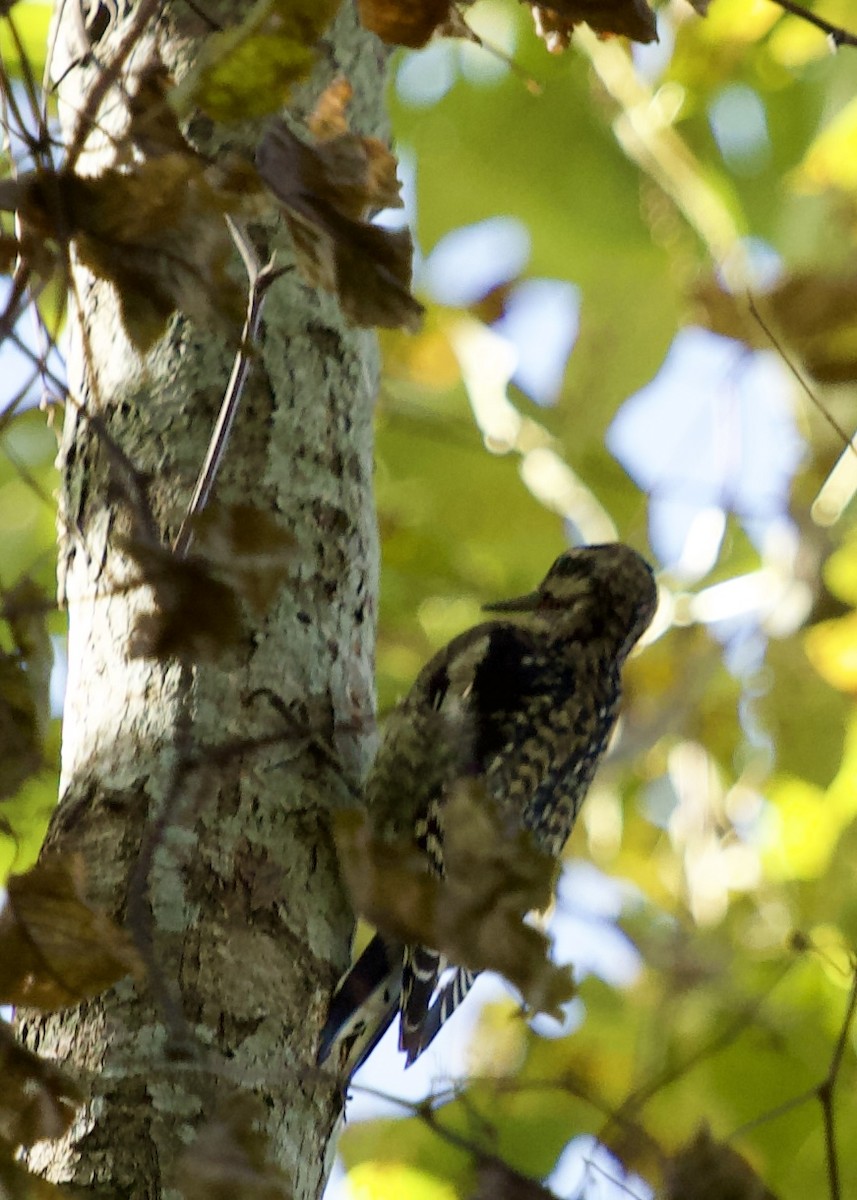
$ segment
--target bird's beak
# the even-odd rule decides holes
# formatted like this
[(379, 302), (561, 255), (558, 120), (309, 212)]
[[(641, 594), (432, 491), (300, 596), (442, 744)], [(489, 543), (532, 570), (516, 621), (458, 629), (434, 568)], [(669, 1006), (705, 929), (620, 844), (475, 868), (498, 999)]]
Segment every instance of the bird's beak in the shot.
[(537, 609), (544, 600), (540, 591), (534, 591), (524, 595), (483, 605), (483, 612), (528, 612)]

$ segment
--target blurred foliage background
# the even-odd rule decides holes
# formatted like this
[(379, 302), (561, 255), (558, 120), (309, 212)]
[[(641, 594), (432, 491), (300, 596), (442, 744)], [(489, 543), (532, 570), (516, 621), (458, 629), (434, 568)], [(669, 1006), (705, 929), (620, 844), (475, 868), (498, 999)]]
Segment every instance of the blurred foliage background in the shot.
[[(369, 1198), (468, 1195), (491, 1154), (567, 1196), (755, 1196), (756, 1175), (780, 1197), (857, 1195), (855, 1030), (851, 1021), (857, 932), (857, 539), (853, 528), (857, 362), (857, 48), (833, 52), (823, 31), (767, 0), (714, 0), (705, 19), (680, 0), (659, 9), (659, 44), (643, 48), (578, 32), (568, 53), (550, 58), (514, 0), (481, 0), (467, 14), (485, 47), (445, 39), (393, 59), (389, 100), (409, 211), (419, 247), (416, 290), (429, 309), (420, 335), (386, 334), (377, 431), (377, 496), (384, 551), (378, 671), (379, 712), (389, 709), (433, 651), (478, 617), (481, 602), (530, 589), (567, 542), (625, 539), (658, 567), (663, 600), (650, 639), (628, 667), (628, 699), (619, 735), (567, 850), (568, 866), (550, 922), (560, 959), (576, 963), (581, 988), (564, 1027), (525, 1023), (513, 999), (494, 990), (428, 1062), (403, 1080), (383, 1047), (358, 1080), (334, 1189)], [(3, 626), (3, 687), (9, 712), (47, 712), (45, 634), (58, 658), (40, 762), (2, 788), (2, 869), (28, 866), (55, 798), (63, 619), (52, 611), (55, 441), (26, 352), (4, 349), (0, 471), (0, 579), (6, 604), (26, 579), (37, 585), (47, 623), (36, 630)], [(46, 9), (22, 2), (14, 13), (37, 58)], [(822, 0), (811, 10), (857, 34), (849, 0)], [(20, 740), (9, 717), (4, 757), (14, 763)], [(701, 1181), (696, 1192), (681, 1191), (682, 1170)], [(360, 1089), (406, 1097), (392, 1107)]]

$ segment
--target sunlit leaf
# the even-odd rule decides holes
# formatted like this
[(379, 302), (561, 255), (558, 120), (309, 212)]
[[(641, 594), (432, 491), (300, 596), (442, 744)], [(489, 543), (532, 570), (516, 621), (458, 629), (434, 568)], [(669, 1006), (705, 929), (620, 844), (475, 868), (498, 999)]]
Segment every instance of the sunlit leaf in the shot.
[(13, 77), (20, 77), (23, 60), (27, 63), (29, 70), (35, 79), (39, 79), (43, 73), (52, 5), (42, 0), (19, 0), (12, 11), (0, 21), (0, 54), (6, 71)]
[(857, 98), (847, 102), (818, 135), (808, 149), (804, 159), (795, 172), (795, 179), (799, 185), (811, 190), (838, 189), (847, 192), (857, 192), (857, 108)]
[(337, 9), (336, 0), (256, 0), (241, 23), (210, 35), (172, 100), (178, 112), (185, 112), (197, 106), (219, 121), (245, 120), (275, 111), (283, 106), (293, 85), (309, 73), (316, 59), (318, 41)]

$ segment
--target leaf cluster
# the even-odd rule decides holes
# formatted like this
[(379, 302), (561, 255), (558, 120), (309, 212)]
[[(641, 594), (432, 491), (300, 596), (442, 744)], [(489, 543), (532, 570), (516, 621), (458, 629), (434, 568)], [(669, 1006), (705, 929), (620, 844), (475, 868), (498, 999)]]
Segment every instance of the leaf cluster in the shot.
[[(479, 5), (361, 0), (361, 18), (385, 40), (439, 55), (452, 83), (430, 108), (408, 97), (405, 59), (391, 101), (400, 146), (419, 161), (415, 233), (428, 259), (447, 236), (498, 213), (512, 214), (529, 235), (529, 259), (459, 303), (445, 302), (431, 281), (412, 289), (409, 235), (374, 224), (375, 210), (399, 203), (395, 160), (385, 145), (347, 129), (347, 86), (332, 88), (309, 120), (272, 121), (255, 161), (211, 163), (189, 144), (185, 119), (195, 107), (226, 121), (275, 108), (312, 67), (331, 6), (264, 1), (242, 25), (213, 34), (196, 70), (177, 87), (154, 62), (129, 98), (129, 146), (112, 168), (84, 178), (74, 157), (58, 168), (31, 137), (37, 165), (3, 182), (0, 199), (20, 220), (2, 227), (0, 251), (13, 280), (3, 330), (15, 330), (27, 286), (42, 290), (42, 327), (56, 335), (47, 300), (64, 285), (69, 248), (118, 293), (131, 345), (145, 354), (177, 313), (229, 329), (248, 364), (254, 349), (237, 334), (248, 290), (233, 265), (233, 226), (278, 214), (289, 226), (303, 279), (334, 294), (354, 323), (384, 326), (385, 377), (378, 415), (377, 488), (385, 560), (378, 667), (382, 710), (395, 702), (433, 651), (477, 618), (480, 602), (529, 589), (568, 535), (656, 542), (668, 509), (693, 515), (687, 549), (703, 547), (706, 512), (722, 514), (724, 535), (701, 569), (679, 563), (660, 573), (664, 603), (658, 638), (629, 666), (626, 712), (612, 758), (587, 801), (572, 848), (623, 889), (621, 910), (594, 924), (604, 943), (630, 945), (640, 960), (634, 978), (620, 986), (581, 971), (571, 1010), (582, 1023), (573, 1035), (537, 1038), (510, 1002), (484, 1011), (474, 1040), (472, 1077), (402, 1120), (351, 1124), (342, 1145), (355, 1181), (380, 1198), (406, 1180), (411, 1194), (541, 1195), (564, 1151), (583, 1134), (611, 1149), (617, 1171), (635, 1172), (667, 1197), (846, 1196), (857, 1178), (857, 1157), (843, 1130), (853, 1124), (852, 988), (855, 940), (857, 551), (851, 527), (847, 436), (854, 425), (854, 281), (848, 264), (857, 234), (852, 43), (829, 58), (824, 28), (776, 5), (714, 0), (704, 21), (673, 5), (660, 17), (673, 53), (645, 68), (611, 33), (650, 43), (655, 23), (644, 3), (535, 5), (540, 39), (569, 55), (548, 60), (520, 5), (499, 8), (514, 43), (514, 72), (479, 48)], [(394, 935), (443, 947), (455, 960), (505, 973), (531, 1008), (557, 1012), (573, 992), (523, 913), (544, 905), (555, 867), (494, 828), (477, 795), (465, 794), (449, 879), (437, 882), (410, 848), (388, 845), (353, 817), (338, 826), (342, 861), (358, 910)], [(48, 594), (53, 449), (12, 395), (1, 432), (0, 523), (4, 628), (0, 657), (0, 787), (8, 856), (30, 857), (47, 790), (37, 773), (54, 752), (47, 697), (52, 607)], [(183, 551), (155, 540), (126, 463), (111, 468), (128, 510), (128, 587), (149, 589), (153, 606), (133, 633), (137, 653), (189, 661), (224, 654), (243, 636), (242, 612), (272, 606), (295, 564), (289, 532), (257, 510), (209, 508), (189, 521), (194, 546)], [(733, 342), (746, 364), (774, 354), (794, 384), (788, 407), (805, 449), (784, 490), (780, 527), (740, 498), (738, 463), (760, 476), (773, 434), (754, 423), (765, 397), (742, 408), (733, 376), (720, 380), (715, 431), (727, 467), (710, 487), (685, 454), (676, 476), (634, 476), (609, 450), (613, 419), (659, 375), (677, 335), (692, 327)], [(64, 864), (29, 901), (22, 884), (0, 923), (19, 967), (6, 998), (69, 1003), (131, 967), (120, 933), (87, 907), (74, 864)], [(3, 1037), (2, 1182), (21, 1178), (11, 1148), (64, 1132), (77, 1099), (74, 1087)], [(523, 352), (549, 352), (546, 320), (509, 357), (508, 341), (529, 283), (570, 281), (577, 308), (565, 331), (572, 349), (552, 395), (528, 392)], [(252, 1139), (255, 1117), (204, 1129), (184, 1189), (284, 1191)], [(723, 596), (762, 596), (754, 621), (755, 666), (725, 645)], [(756, 99), (765, 117), (755, 143), (722, 135), (722, 112)], [(682, 418), (691, 430), (703, 380), (685, 378)], [(770, 287), (752, 266), (761, 242), (780, 271)], [(647, 431), (652, 459), (674, 431), (653, 414)], [(848, 33), (849, 5), (830, 0), (824, 17)], [(52, 385), (47, 353), (29, 365)], [(89, 958), (95, 941), (109, 948), (108, 963)], [(596, 1194), (595, 1168), (577, 1191)]]

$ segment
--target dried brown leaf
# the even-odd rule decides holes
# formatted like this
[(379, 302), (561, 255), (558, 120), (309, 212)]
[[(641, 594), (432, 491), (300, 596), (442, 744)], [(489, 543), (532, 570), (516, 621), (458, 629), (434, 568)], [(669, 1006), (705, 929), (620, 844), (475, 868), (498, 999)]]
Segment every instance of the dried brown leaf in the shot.
[(694, 1138), (671, 1157), (666, 1167), (664, 1200), (776, 1200), (775, 1196), (766, 1186), (746, 1159), (725, 1142), (716, 1141), (707, 1126), (699, 1128)]
[[(788, 275), (757, 301), (768, 323), (796, 350), (803, 364), (820, 383), (852, 383), (857, 377), (857, 275), (845, 273), (804, 272)], [(697, 306), (697, 319), (713, 332), (743, 341), (755, 348), (768, 349), (771, 344), (767, 333), (749, 311), (746, 296), (728, 291), (712, 276), (699, 284), (691, 295)]]
[(377, 839), (361, 813), (340, 814), (334, 828), (342, 871), (356, 909), (383, 932), (401, 941), (428, 945), (444, 953), (451, 961), (475, 971), (490, 969), (501, 973), (518, 988), (529, 1008), (557, 1016), (561, 1005), (575, 994), (569, 971), (554, 966), (548, 958), (549, 942), (545, 936), (524, 922), (526, 914), (549, 903), (557, 868), (555, 861), (535, 848), (531, 836), (506, 819), (477, 786), (460, 786), (448, 800), (444, 812), (445, 879), (441, 880), (430, 874), (427, 858), (411, 844)]
[(49, 716), (49, 688), (53, 654), (46, 623), (49, 606), (41, 589), (27, 577), (3, 595), (3, 610), (15, 648), (11, 654), (0, 650), (0, 762), (3, 766), (0, 782), (0, 800), (14, 795), (27, 778), (36, 773), (42, 766), (42, 747)]
[(11, 274), (16, 259), (19, 253), (19, 244), (17, 239), (12, 235), (4, 232), (0, 232), (0, 273), (5, 274)]
[(533, 4), (532, 8), (537, 34), (543, 38), (552, 53), (567, 48), (575, 25), (585, 22), (596, 33), (602, 36), (624, 36), (641, 43), (657, 42), (656, 16), (645, 0), (552, 0), (547, 4)]
[(376, 838), (364, 814), (355, 810), (336, 813), (334, 829), (340, 866), (355, 909), (371, 923), (392, 937), (409, 942), (424, 942), (435, 929), (435, 912), (439, 897), (440, 882), (428, 874), (426, 857), (410, 843), (382, 841)]
[(363, 25), (387, 43), (415, 48), (423, 47), (436, 31), (449, 19), (452, 9), (452, 0), (422, 0), (416, 4), (413, 0), (357, 0), (360, 19)]
[(11, 1159), (0, 1156), (0, 1195), (5, 1200), (69, 1200), (69, 1193), (46, 1180), (25, 1170), (21, 1165)]
[(257, 1103), (248, 1098), (236, 1101), (228, 1116), (210, 1122), (199, 1130), (194, 1141), (179, 1159), (176, 1168), (176, 1185), (185, 1200), (290, 1200), (293, 1193), (285, 1174), (269, 1161), (266, 1139), (257, 1126), (264, 1124), (264, 1113)]
[(169, 153), (194, 154), (180, 128), (176, 114), (168, 99), (174, 83), (165, 66), (159, 59), (153, 58), (140, 73), (128, 102), (130, 139), (145, 158), (154, 158)]
[(523, 921), (527, 913), (546, 907), (552, 896), (558, 869), (557, 861), (537, 848), (529, 832), (520, 829), (514, 817), (499, 812), (495, 803), (475, 784), (459, 786), (447, 800), (444, 812), (444, 855), (448, 896), (438, 912), (438, 938), (441, 948), (450, 947), (449, 958), (472, 969), (495, 969), (517, 987), (530, 1008), (559, 1017), (561, 1004), (574, 996), (574, 986), (567, 970), (555, 967), (548, 958), (550, 944), (546, 936)]
[(243, 288), (227, 269), (233, 247), (224, 215), (251, 215), (258, 210), (260, 183), (251, 165), (237, 161), (213, 167), (189, 150), (165, 150), (162, 154), (124, 169), (110, 168), (95, 178), (83, 178), (70, 171), (30, 175), (19, 205), (25, 227), (62, 243), (73, 237), (81, 260), (95, 274), (111, 282), (116, 290), (126, 331), (137, 348), (144, 352), (160, 336), (170, 315), (179, 310), (202, 325), (214, 321), (231, 329), (241, 322), (245, 305)]
[(241, 600), (261, 615), (268, 610), (279, 592), (294, 560), (295, 539), (271, 513), (246, 504), (229, 506), (212, 504), (191, 523), (195, 533), (194, 552), (182, 558), (169, 548), (141, 538), (122, 538), (120, 545), (140, 569), (139, 583), (151, 587), (155, 598), (155, 609), (137, 618), (129, 647), (132, 656), (189, 661), (208, 661), (239, 640), (243, 632)]
[(77, 1086), (51, 1063), (37, 1056), (19, 1044), (5, 1021), (0, 1023), (0, 1078), (3, 1082), (0, 1092), (0, 1144), (12, 1147), (29, 1146), (40, 1140), (61, 1137), (68, 1129), (83, 1098)]
[(313, 111), (307, 121), (307, 126), (313, 137), (319, 140), (326, 140), (348, 133), (346, 110), (353, 96), (353, 89), (346, 76), (339, 76), (320, 94)]
[(368, 218), (376, 209), (401, 205), (395, 159), (381, 141), (343, 132), (349, 90), (336, 82), (322, 98), (311, 125), (327, 135), (313, 146), (299, 139), (282, 120), (270, 126), (256, 153), (258, 172), (284, 206), (285, 216), (294, 239), (298, 266), (307, 281), (337, 295), (346, 315), (357, 324), (418, 329), (423, 309), (410, 293), (412, 245), (408, 230), (390, 230), (371, 224)]
[(7, 885), (7, 903), (0, 915), (0, 1002), (51, 1011), (69, 1006), (105, 990), (129, 973), (142, 974), (140, 962), (127, 935), (105, 915), (89, 905), (83, 893), (83, 867), (79, 859), (54, 857), (41, 862), (25, 874), (10, 876)]

